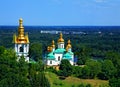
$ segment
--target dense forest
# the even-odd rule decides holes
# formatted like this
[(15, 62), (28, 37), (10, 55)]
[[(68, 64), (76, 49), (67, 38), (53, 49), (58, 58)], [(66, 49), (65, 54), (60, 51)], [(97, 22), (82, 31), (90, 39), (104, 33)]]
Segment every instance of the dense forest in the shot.
[[(22, 84), (26, 84), (26, 86), (24, 87), (48, 87), (50, 86), (49, 82), (43, 73), (48, 71), (54, 73), (61, 77), (61, 79), (64, 79), (69, 76), (73, 76), (78, 78), (89, 79), (96, 79), (109, 80), (109, 85), (112, 87), (119, 87), (120, 85), (120, 74), (119, 76), (120, 71), (119, 66), (120, 68), (120, 27), (72, 27), (74, 28), (68, 27), (25, 27), (25, 32), (28, 32), (30, 41), (30, 50), (29, 55), (32, 61), (33, 59), (37, 63), (33, 64), (34, 63), (28, 64), (24, 62), (24, 58), (21, 58), (20, 62), (16, 62), (15, 60), (16, 58), (13, 51), (14, 45), (12, 42), (13, 36), (13, 34), (17, 32), (17, 27), (15, 26), (7, 27), (1, 26), (0, 29), (0, 58), (1, 73), (0, 76), (0, 84), (4, 84), (0, 87), (6, 87), (8, 86), (3, 86), (6, 84), (10, 84), (11, 86), (8, 87), (12, 87), (17, 87), (16, 84), (20, 84), (19, 85), (18, 87), (23, 87)], [(56, 48), (57, 46), (57, 41), (59, 37), (59, 34), (51, 33), (41, 33), (41, 31), (54, 31), (52, 30), (56, 31), (63, 32), (63, 37), (65, 41), (65, 44), (67, 44), (67, 40), (71, 40), (72, 45), (72, 49), (76, 58), (78, 59), (76, 64), (81, 65), (85, 67), (76, 66), (72, 66), (68, 63), (70, 62), (66, 60), (61, 61), (60, 70), (58, 71), (51, 67), (47, 68), (45, 68), (44, 64), (40, 61), (43, 59), (47, 49), (46, 49), (48, 45), (50, 45), (52, 40), (55, 40)], [(78, 86), (79, 87), (93, 87), (90, 84)], [(43, 81), (44, 79), (45, 83), (40, 83), (40, 81)], [(12, 81), (9, 83), (10, 79)], [(32, 85), (36, 84), (36, 86)], [(39, 68), (34, 68), (37, 67)]]

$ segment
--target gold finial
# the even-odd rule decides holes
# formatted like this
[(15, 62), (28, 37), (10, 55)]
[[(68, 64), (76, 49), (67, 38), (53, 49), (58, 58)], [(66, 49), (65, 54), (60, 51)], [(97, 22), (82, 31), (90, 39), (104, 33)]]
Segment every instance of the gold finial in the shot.
[(63, 33), (60, 33), (60, 37), (61, 39), (63, 35), (61, 34)]
[(60, 42), (64, 42), (63, 36), (61, 32), (60, 34), (60, 37), (58, 41), (58, 44)]
[(19, 20), (19, 27), (23, 27), (23, 19), (21, 17)]
[(19, 20), (18, 35), (17, 37), (16, 34), (13, 36), (13, 42), (16, 43), (29, 43), (29, 41), (28, 34), (24, 35), (24, 32), (23, 21), (21, 17)]
[(71, 41), (69, 39), (68, 42), (67, 47), (69, 48), (73, 47), (71, 45)]
[(23, 21), (21, 17), (19, 20), (19, 25), (18, 34), (20, 35), (17, 35), (21, 38), (24, 38), (24, 32)]
[(53, 39), (52, 42), (52, 47), (55, 48), (55, 43)]

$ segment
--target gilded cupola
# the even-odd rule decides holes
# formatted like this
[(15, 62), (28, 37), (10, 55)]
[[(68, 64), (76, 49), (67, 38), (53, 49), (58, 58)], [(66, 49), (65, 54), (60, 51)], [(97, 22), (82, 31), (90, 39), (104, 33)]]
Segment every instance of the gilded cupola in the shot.
[(60, 34), (60, 38), (58, 39), (58, 43), (63, 42), (64, 42), (63, 36), (61, 32)]
[(68, 39), (67, 47), (69, 48), (73, 47), (71, 45), (71, 41), (69, 40)]
[(13, 36), (13, 43), (27, 43), (25, 44), (29, 43), (29, 41), (28, 34), (25, 35), (24, 32), (23, 21), (21, 17), (19, 20), (18, 35), (18, 37), (15, 33)]
[(48, 46), (47, 49), (48, 52), (52, 52), (52, 47), (50, 46)]
[(55, 48), (55, 43), (53, 39), (52, 42), (52, 48)]

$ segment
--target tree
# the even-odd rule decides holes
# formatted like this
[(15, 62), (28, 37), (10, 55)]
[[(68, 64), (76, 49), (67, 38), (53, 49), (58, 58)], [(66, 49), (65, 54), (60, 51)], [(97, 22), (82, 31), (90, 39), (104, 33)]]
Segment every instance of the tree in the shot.
[(0, 55), (4, 53), (5, 49), (3, 46), (0, 46)]
[[(4, 54), (1, 54), (0, 59), (0, 68), (1, 66), (0, 71), (1, 71), (0, 76), (0, 86), (3, 87), (25, 87), (23, 86), (28, 87), (30, 87), (29, 79), (28, 81), (26, 74), (27, 75), (28, 72), (25, 72), (25, 71), (24, 67), (28, 66), (23, 64), (25, 63), (21, 62), (20, 65), (19, 64), (19, 62), (17, 62), (17, 58), (14, 51), (11, 49), (6, 49), (8, 50), (4, 49), (6, 50), (2, 53)], [(21, 64), (21, 67), (18, 66), (20, 66)]]
[[(47, 78), (45, 77), (43, 64), (40, 62), (38, 64), (38, 62), (34, 64), (30, 63), (32, 64), (29, 64), (29, 77), (30, 83), (32, 87), (50, 87), (50, 84)], [(42, 66), (39, 66), (40, 65)]]
[(120, 71), (120, 67), (119, 69), (120, 65), (120, 53), (111, 51), (109, 52), (107, 52), (105, 56), (105, 59), (111, 60), (114, 66), (117, 70), (117, 72), (116, 77), (120, 77), (120, 73), (119, 75)]
[(86, 67), (87, 65), (90, 70), (90, 78), (95, 78), (98, 74), (99, 73), (101, 72), (101, 63), (97, 62), (99, 61), (92, 60), (88, 60), (86, 63)]
[(41, 59), (42, 61), (42, 45), (39, 43), (33, 43), (30, 47), (30, 49), (29, 53), (30, 57), (36, 61), (39, 61)]
[(113, 64), (111, 60), (104, 60), (102, 64), (102, 76), (104, 76), (100, 79), (105, 79), (106, 80), (111, 78), (114, 77), (115, 73), (116, 75), (116, 69)]
[(119, 79), (115, 78), (111, 78), (109, 81), (109, 83), (110, 87), (120, 87), (120, 77)]
[(78, 66), (73, 66), (73, 73), (72, 74), (77, 77), (81, 77), (82, 75), (82, 68)]
[(66, 77), (71, 75), (72, 73), (72, 66), (68, 60), (67, 59), (63, 59), (61, 62), (60, 67), (60, 71), (59, 71), (61, 76), (65, 76)]
[(25, 60), (24, 56), (21, 56), (21, 57), (18, 62), (19, 74), (21, 76), (26, 77), (28, 72), (28, 64)]
[(90, 68), (89, 67), (85, 65), (82, 69), (82, 73), (81, 77), (85, 79), (89, 78), (90, 76)]

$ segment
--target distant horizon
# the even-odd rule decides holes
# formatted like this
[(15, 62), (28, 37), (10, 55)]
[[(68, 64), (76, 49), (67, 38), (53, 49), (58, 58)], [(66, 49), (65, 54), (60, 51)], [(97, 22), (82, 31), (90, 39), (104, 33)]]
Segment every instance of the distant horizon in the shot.
[[(25, 27), (120, 27), (120, 25), (22, 25)], [(6, 27), (4, 26), (8, 27), (6, 26), (11, 27), (18, 27), (20, 25), (0, 25), (0, 27)]]

